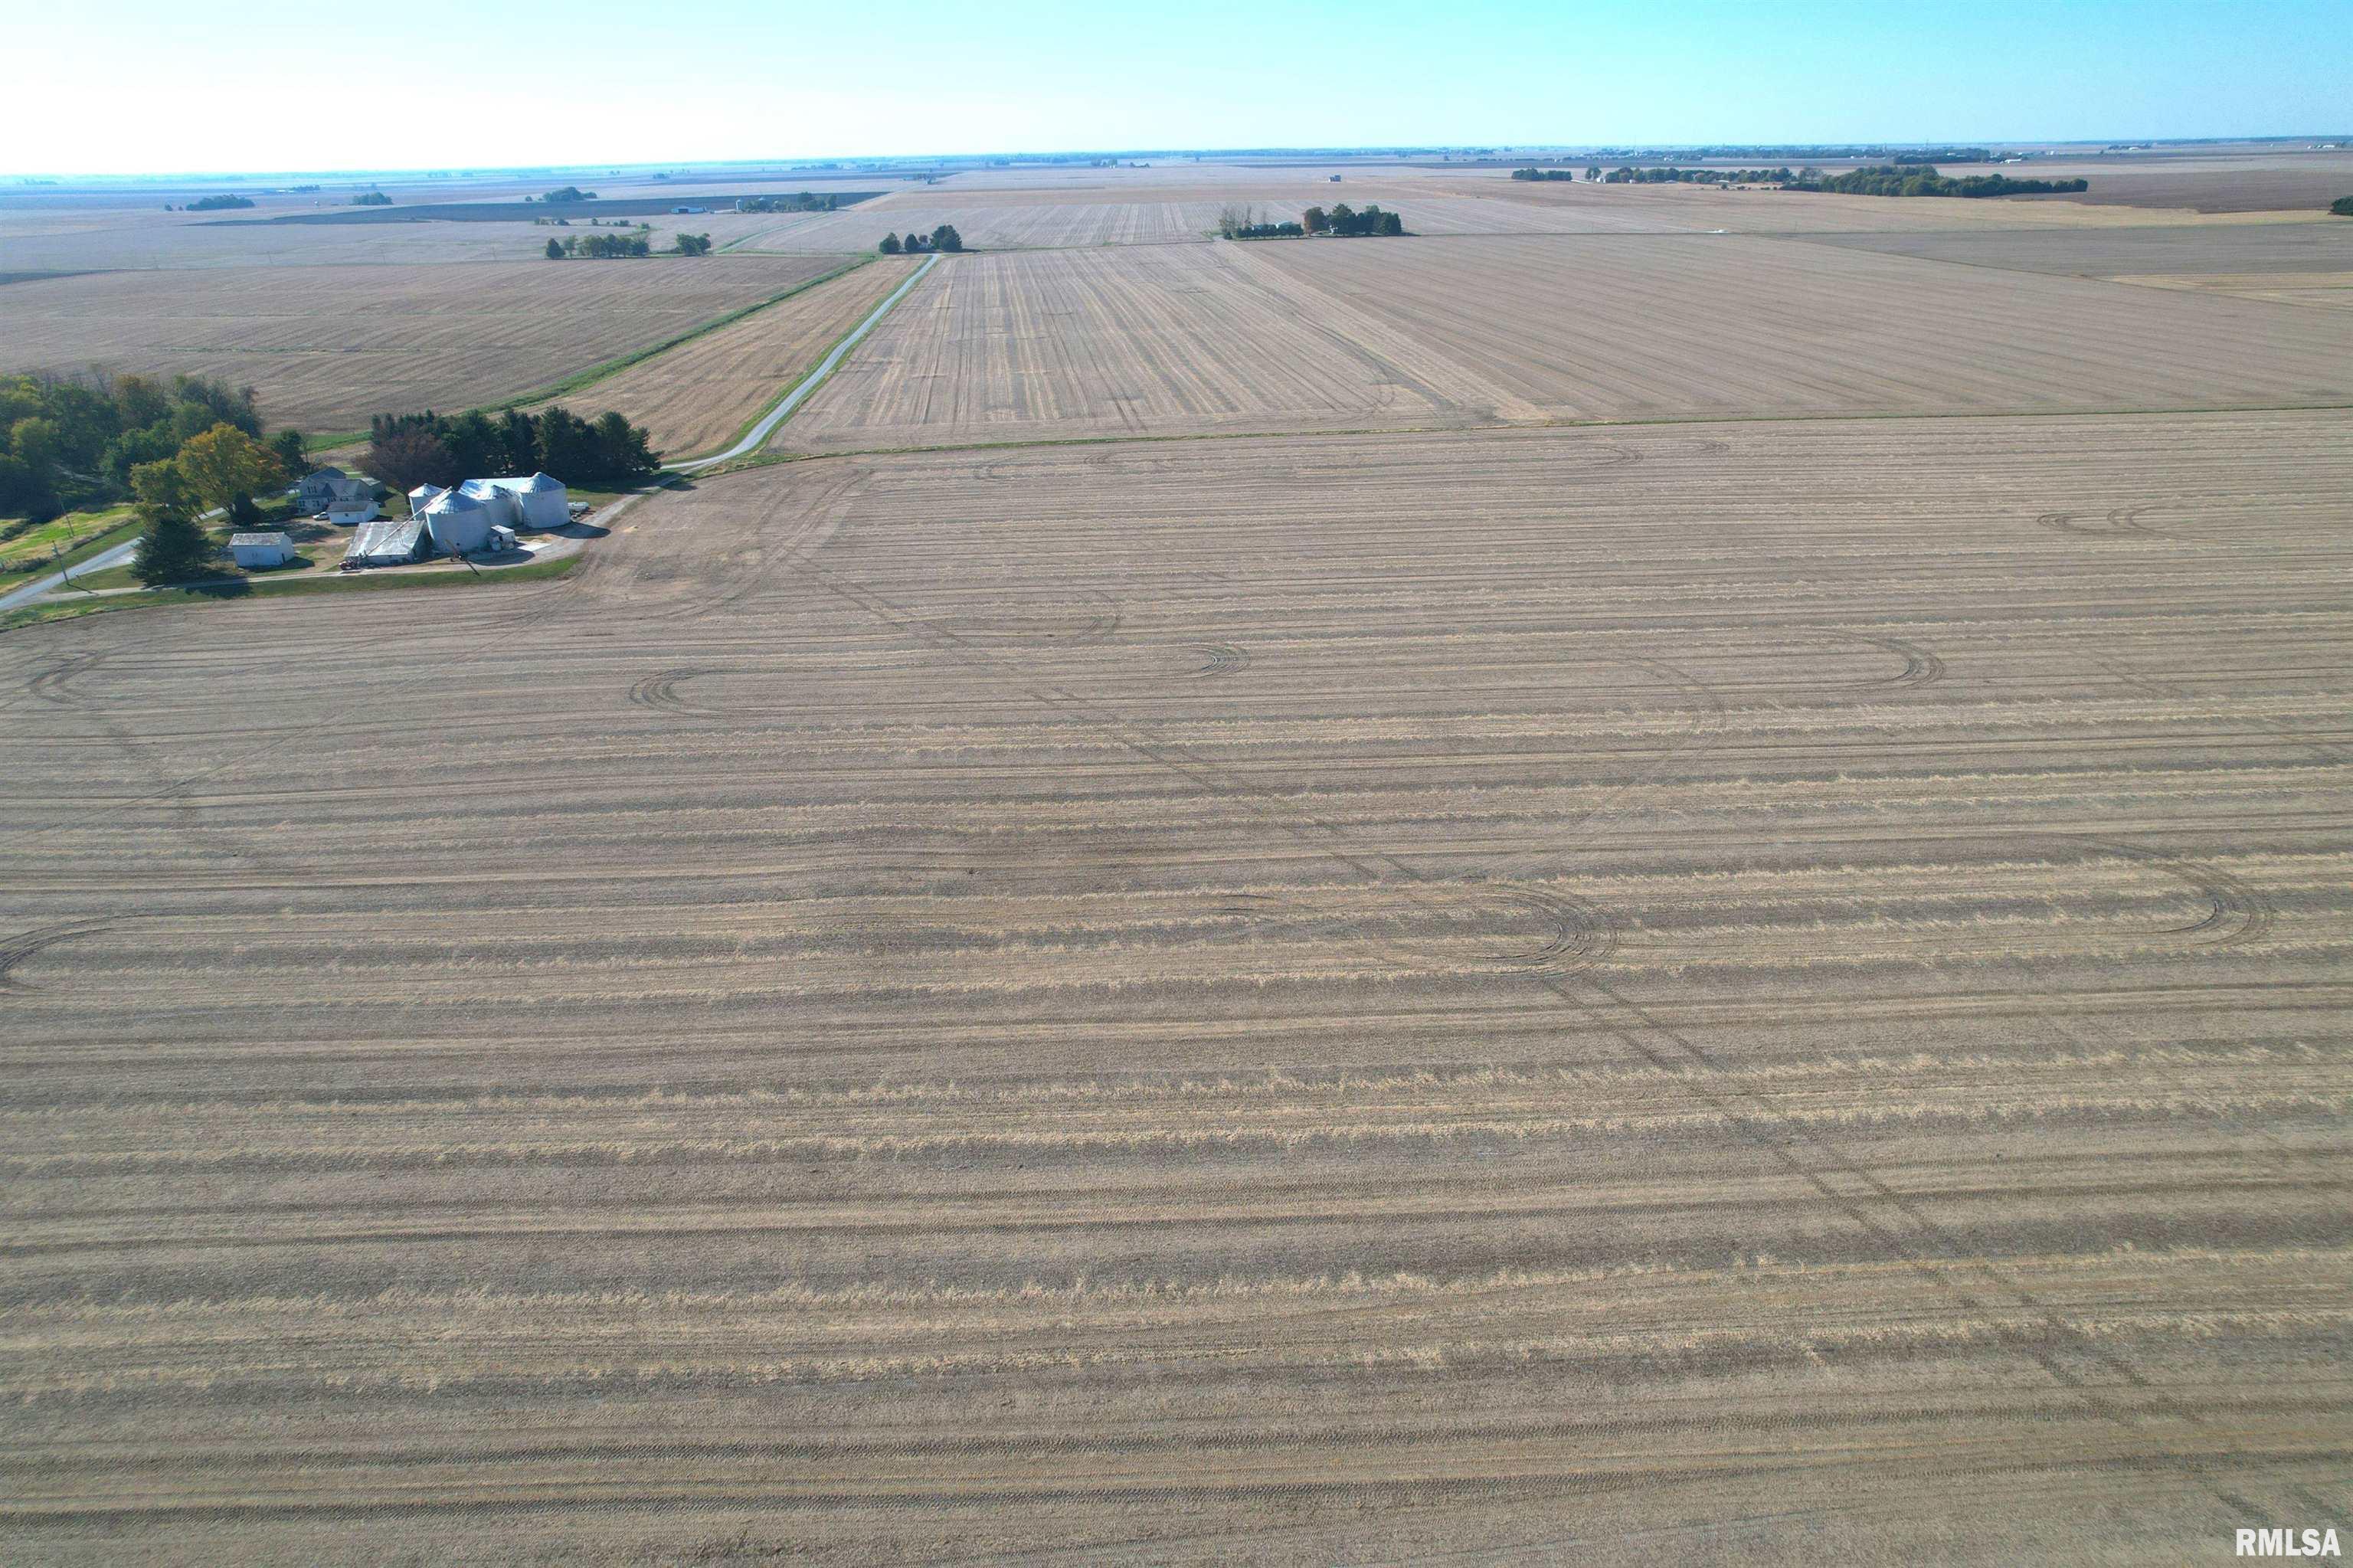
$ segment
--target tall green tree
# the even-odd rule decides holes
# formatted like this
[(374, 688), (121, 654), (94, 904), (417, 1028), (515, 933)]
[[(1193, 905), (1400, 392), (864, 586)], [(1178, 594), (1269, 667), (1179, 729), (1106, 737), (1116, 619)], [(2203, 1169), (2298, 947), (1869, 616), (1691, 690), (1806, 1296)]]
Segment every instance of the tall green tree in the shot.
[(145, 524), (132, 566), (133, 575), (152, 588), (200, 576), (211, 565), (215, 546), (193, 517), (202, 500), (175, 459), (137, 465), (132, 471), (132, 488)]
[(288, 428), (280, 431), (271, 440), (271, 449), (289, 480), (298, 479), (308, 471), (307, 447), (300, 431)]
[(287, 475), (275, 454), (241, 430), (221, 423), (185, 442), (173, 461), (201, 507), (227, 510), (240, 498), (248, 499), (259, 491), (284, 484)]

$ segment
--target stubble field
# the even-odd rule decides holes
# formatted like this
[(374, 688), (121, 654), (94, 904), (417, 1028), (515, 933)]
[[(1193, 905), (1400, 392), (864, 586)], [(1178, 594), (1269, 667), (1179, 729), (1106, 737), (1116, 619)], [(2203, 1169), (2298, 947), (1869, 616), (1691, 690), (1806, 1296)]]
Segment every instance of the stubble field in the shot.
[(6, 334), (0, 335), (0, 369), (203, 374), (257, 389), (266, 419), (313, 430), (362, 428), (375, 413), (430, 408), (447, 411), (517, 396), (689, 331), (840, 266), (842, 257), (728, 257), (723, 259), (198, 269), (109, 272), (5, 285)]
[(2341, 1497), (2348, 1404), (2346, 1146), (2353, 452), (2323, 413), (1701, 426), (1215, 442), (834, 460), (720, 479), (641, 506), (572, 579), (416, 609), (378, 597), (108, 618), (0, 639), (0, 983), (5, 983), (0, 1372), (11, 1476), (0, 1527), (32, 1561), (959, 1561), (1327, 1562), (1458, 1552), (1501, 1562), (2148, 1560)]
[(1502, 421), (2338, 404), (2353, 397), (2353, 323), (2231, 299), (2193, 299), (2076, 279), (1990, 270), (1743, 235), (1289, 242), (951, 259), (846, 360), (833, 387), (777, 434), (779, 447), (820, 451), (1041, 438), (1345, 428), (1429, 428)]
[(886, 259), (849, 271), (596, 383), (581, 398), (597, 409), (616, 409), (649, 430), (652, 446), (674, 460), (720, 448), (821, 359), (828, 348), (869, 314), (920, 262)]

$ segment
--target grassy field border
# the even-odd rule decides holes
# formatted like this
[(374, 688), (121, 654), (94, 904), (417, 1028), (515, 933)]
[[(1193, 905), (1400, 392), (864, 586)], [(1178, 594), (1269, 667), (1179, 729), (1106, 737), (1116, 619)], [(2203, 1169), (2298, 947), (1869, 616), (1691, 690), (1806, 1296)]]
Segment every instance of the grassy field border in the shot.
[(501, 567), (480, 573), (448, 571), (409, 574), (395, 572), (338, 573), (280, 581), (249, 579), (240, 587), (170, 588), (36, 603), (0, 616), (0, 633), (100, 613), (183, 605), (237, 603), (262, 598), (290, 598), (322, 594), (478, 587), (521, 581), (543, 581), (560, 578), (579, 566), (586, 556), (575, 554), (558, 560)]
[[(769, 298), (748, 304), (652, 345), (628, 353), (575, 373), (552, 385), (465, 410), (495, 414), (580, 392), (623, 371), (855, 270), (879, 259), (877, 251), (852, 255), (840, 267), (803, 281)], [(372, 431), (366, 429), (305, 436), (307, 452), (321, 456), (368, 440)]]
[(0, 574), (0, 590), (10, 587), (6, 579), (12, 577), (31, 581), (51, 573), (70, 570), (83, 562), (135, 536), (142, 531), (142, 525), (135, 515), (131, 515), (100, 533), (90, 536), (59, 556), (42, 562), (35, 568)]
[[(800, 389), (807, 381), (807, 366), (800, 376), (784, 382), (776, 393), (740, 424), (731, 436), (709, 449), (710, 452), (724, 451), (748, 439), (754, 428), (786, 399)], [(868, 317), (862, 316), (818, 350), (809, 363), (810, 367), (821, 364), (856, 333)], [(710, 453), (698, 452), (666, 461), (679, 462), (696, 461)], [(789, 415), (770, 432), (770, 440), (790, 422)], [(833, 277), (844, 276), (855, 268), (846, 268)], [(812, 391), (821, 382), (809, 385)], [(869, 260), (880, 260), (879, 254)]]
[(744, 319), (877, 260), (876, 252), (859, 253), (839, 267), (801, 282), (779, 293), (723, 315), (660, 343), (619, 356), (570, 376), (548, 387), (512, 397), (496, 403), (480, 406), (480, 412), (497, 413), (581, 391), (620, 372)]

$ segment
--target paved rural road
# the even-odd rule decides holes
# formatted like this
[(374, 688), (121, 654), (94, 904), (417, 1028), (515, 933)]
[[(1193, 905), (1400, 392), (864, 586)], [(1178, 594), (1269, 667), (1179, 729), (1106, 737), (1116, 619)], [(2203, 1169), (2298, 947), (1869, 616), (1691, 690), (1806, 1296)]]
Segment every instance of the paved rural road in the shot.
[(40, 597), (65, 583), (69, 572), (92, 573), (127, 563), (136, 552), (137, 541), (135, 537), (73, 567), (69, 570), (50, 574), (0, 596), (0, 612), (5, 612)]
[(940, 260), (935, 252), (900, 285), (734, 446), (716, 455), (664, 465), (674, 471), (691, 471), (744, 456), (764, 445), (777, 426), (809, 395), (839, 362)]

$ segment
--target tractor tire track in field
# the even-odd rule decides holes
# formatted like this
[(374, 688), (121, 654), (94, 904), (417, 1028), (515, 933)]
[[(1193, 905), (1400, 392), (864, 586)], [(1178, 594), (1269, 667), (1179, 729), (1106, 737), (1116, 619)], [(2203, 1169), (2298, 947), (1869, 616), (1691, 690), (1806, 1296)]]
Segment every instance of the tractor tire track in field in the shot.
[(1252, 658), (1245, 649), (1225, 643), (1197, 643), (1187, 645), (1187, 651), (1200, 656), (1205, 662), (1188, 673), (1195, 678), (1214, 678), (1238, 673), (1250, 666)]
[(1905, 661), (1905, 667), (1898, 673), (1852, 683), (1860, 687), (1909, 688), (1929, 684), (1943, 678), (1946, 664), (1937, 655), (1913, 642), (1883, 635), (1860, 632), (1846, 629), (1824, 627), (1810, 629), (1815, 634), (1893, 653)]
[(27, 960), (54, 947), (81, 938), (103, 934), (121, 923), (118, 918), (59, 922), (0, 940), (0, 993), (21, 992), (37, 989), (16, 976), (15, 970)]
[(2164, 532), (2139, 521), (2144, 514), (2157, 508), (2147, 505), (2112, 508), (2095, 519), (2070, 512), (2047, 512), (2038, 515), (2035, 522), (2048, 528), (2080, 537), (2105, 540), (2142, 538), (2179, 542), (2179, 536)]
[(691, 716), (717, 716), (716, 711), (691, 704), (680, 695), (677, 688), (682, 683), (699, 677), (719, 673), (708, 669), (673, 668), (641, 678), (629, 689), (628, 701), (637, 706)]

